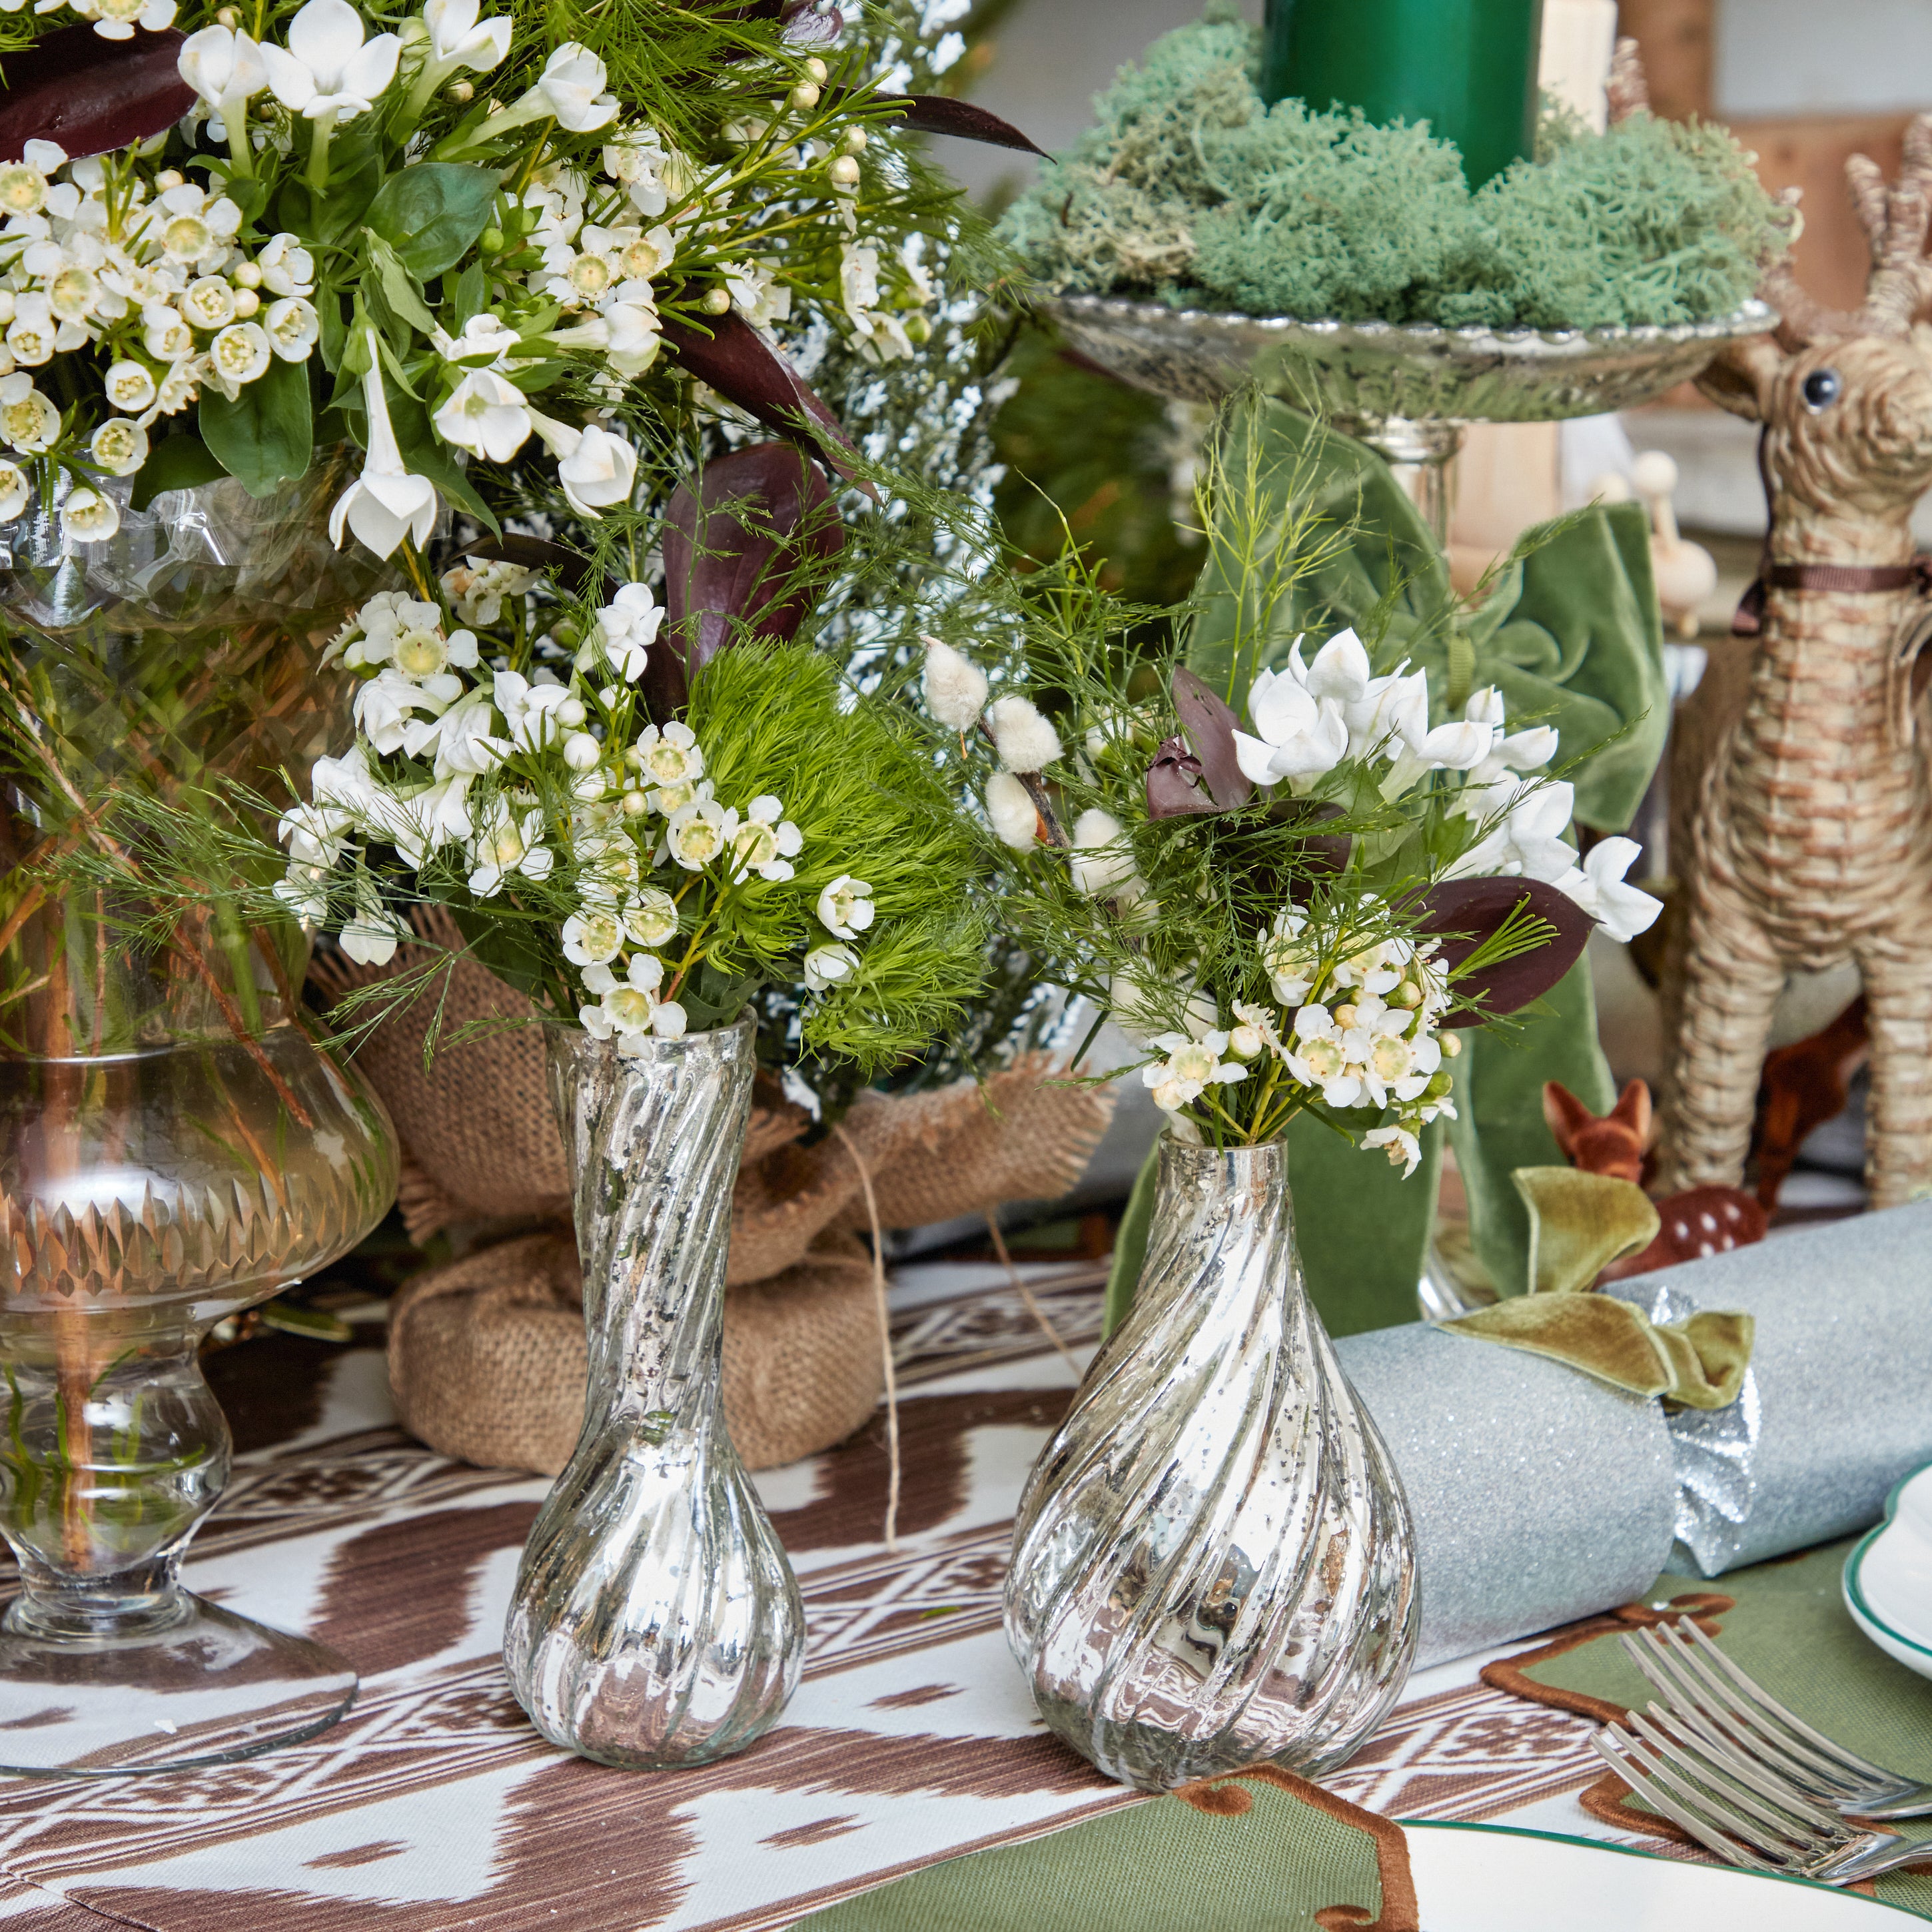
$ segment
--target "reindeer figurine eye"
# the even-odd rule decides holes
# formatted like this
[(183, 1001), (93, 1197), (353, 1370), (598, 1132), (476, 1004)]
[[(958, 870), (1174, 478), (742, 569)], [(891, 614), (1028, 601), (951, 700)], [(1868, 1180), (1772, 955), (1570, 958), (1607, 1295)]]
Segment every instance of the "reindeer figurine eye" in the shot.
[(1821, 412), (1839, 398), (1842, 386), (1841, 379), (1835, 370), (1828, 367), (1815, 369), (1804, 379), (1800, 392), (1805, 405), (1814, 413)]

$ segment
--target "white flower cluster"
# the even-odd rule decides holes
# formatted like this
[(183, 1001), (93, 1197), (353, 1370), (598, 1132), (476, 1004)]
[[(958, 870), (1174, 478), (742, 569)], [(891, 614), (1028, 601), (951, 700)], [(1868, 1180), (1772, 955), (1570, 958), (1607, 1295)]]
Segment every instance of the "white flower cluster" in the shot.
[[(210, 388), (232, 399), (279, 359), (304, 362), (319, 341), (313, 258), (291, 233), (276, 233), (252, 256), (236, 244), (242, 211), (228, 196), (212, 196), (172, 169), (113, 184), (101, 159), (70, 160), (55, 142), (28, 141), (22, 160), (0, 169), (0, 440), (21, 456), (45, 455), (62, 435), (62, 412), (30, 374), (62, 352), (106, 342), (111, 358), (102, 382), (110, 415), (94, 430), (88, 449), (92, 464), (113, 476), (133, 474), (146, 460), (153, 422), (185, 410)], [(115, 533), (119, 515), (110, 499), (88, 488), (69, 492), (62, 513), (68, 535), (76, 542), (99, 541)], [(20, 465), (0, 461), (0, 521), (19, 515), (28, 496)]]
[(1454, 815), (1500, 823), (1449, 870), (1448, 877), (1524, 876), (1554, 885), (1576, 902), (1616, 940), (1627, 941), (1648, 928), (1661, 911), (1660, 902), (1624, 880), (1640, 848), (1627, 838), (1602, 840), (1580, 865), (1575, 849), (1563, 838), (1574, 812), (1574, 789), (1568, 783), (1530, 778), (1556, 754), (1558, 734), (1547, 725), (1508, 731), (1502, 694), (1492, 686), (1472, 693), (1460, 719), (1431, 728), (1427, 676), (1421, 670), (1373, 677), (1367, 653), (1352, 629), (1332, 637), (1306, 664), (1297, 640), (1284, 671), (1258, 673), (1249, 695), (1256, 735), (1234, 734), (1242, 771), (1264, 788), (1284, 781), (1300, 795), (1347, 758), (1388, 764), (1378, 789), (1394, 801), (1436, 770), (1462, 774), (1460, 790), (1449, 808)]
[[(1147, 1043), (1164, 1058), (1147, 1063), (1142, 1075), (1155, 1101), (1187, 1138), (1199, 1132), (1187, 1114), (1214, 1086), (1239, 1083), (1268, 1059), (1294, 1082), (1330, 1108), (1394, 1109), (1393, 1120), (1366, 1132), (1360, 1144), (1385, 1150), (1390, 1161), (1412, 1173), (1420, 1161), (1420, 1130), (1437, 1118), (1454, 1118), (1450, 1078), (1442, 1063), (1460, 1050), (1454, 1035), (1437, 1031), (1450, 1000), (1444, 975), (1431, 964), (1434, 940), (1418, 947), (1404, 938), (1324, 934), (1303, 911), (1291, 907), (1279, 914), (1260, 942), (1262, 962), (1280, 1006), (1235, 1001), (1228, 1027), (1204, 994), (1189, 1003), (1189, 1034), (1162, 1034)], [(1359, 912), (1365, 924), (1372, 926), (1376, 901), (1365, 897)]]
[[(82, 20), (92, 21), (95, 34), (109, 40), (123, 40), (132, 38), (137, 27), (156, 32), (172, 26), (177, 10), (176, 0), (64, 0), (69, 10)], [(63, 0), (36, 0), (34, 11), (40, 14), (56, 10)], [(26, 3), (26, 0), (0, 0), (0, 12), (17, 13)]]
[[(415, 871), (460, 859), (469, 892), (479, 901), (560, 874), (570, 896), (558, 940), (586, 995), (578, 1016), (586, 1030), (634, 1055), (649, 1038), (681, 1036), (688, 1016), (675, 995), (680, 971), (663, 952), (692, 920), (683, 902), (700, 882), (715, 896), (752, 880), (790, 881), (804, 838), (776, 795), (755, 796), (742, 809), (718, 799), (697, 735), (684, 722), (646, 723), (635, 694), (664, 614), (646, 584), (621, 586), (570, 657), (568, 682), (547, 661), (524, 673), (487, 652), (473, 628), (450, 625), (444, 604), (395, 592), (370, 597), (332, 646), (332, 657), (360, 679), (352, 706), (358, 740), (347, 753), (315, 765), (310, 802), (285, 814), (279, 828), (290, 860), (277, 895), (310, 924), (327, 916), (331, 873), (350, 870), (356, 914), (340, 936), (345, 952), (363, 963), (384, 964), (409, 932), (388, 910), (367, 862), (370, 844), (389, 846)], [(874, 922), (870, 885), (842, 874), (818, 892), (814, 911), (827, 937), (804, 958), (808, 988), (821, 993), (853, 980), (862, 964), (855, 942)], [(448, 610), (488, 628), (510, 606), (521, 618), (535, 614), (533, 573), (472, 556), (446, 572), (440, 585)], [(561, 662), (568, 648), (547, 634), (534, 646), (538, 657)]]

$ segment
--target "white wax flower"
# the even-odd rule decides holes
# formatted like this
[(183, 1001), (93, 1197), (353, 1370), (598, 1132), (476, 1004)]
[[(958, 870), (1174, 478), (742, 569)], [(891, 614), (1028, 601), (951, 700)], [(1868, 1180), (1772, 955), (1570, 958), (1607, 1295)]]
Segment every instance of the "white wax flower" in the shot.
[(137, 26), (152, 32), (161, 32), (171, 26), (176, 14), (176, 0), (69, 0), (74, 11), (82, 17), (92, 20), (96, 35), (113, 41), (132, 39)]
[(1312, 938), (1305, 938), (1308, 925), (1306, 916), (1290, 907), (1276, 915), (1268, 932), (1262, 937), (1260, 946), (1263, 968), (1269, 974), (1275, 995), (1285, 1006), (1298, 1006), (1307, 999), (1320, 964), (1319, 946)]
[(569, 700), (568, 688), (556, 683), (538, 684), (526, 680), (518, 674), (500, 670), (494, 674), (493, 695), (496, 707), (502, 712), (513, 745), (520, 750), (536, 751), (556, 742), (560, 730), (556, 712)]
[(1039, 823), (1036, 808), (1024, 785), (1016, 777), (1004, 772), (994, 773), (986, 784), (986, 803), (988, 815), (997, 837), (1015, 850), (1028, 850), (1036, 842)]
[(274, 359), (270, 337), (257, 323), (246, 322), (231, 325), (219, 332), (209, 348), (208, 368), (212, 380), (232, 400), (244, 386), (260, 379)]
[(728, 837), (726, 809), (708, 796), (694, 798), (669, 816), (665, 838), (670, 857), (686, 870), (698, 871), (723, 854)]
[(1228, 1034), (1216, 1028), (1198, 1038), (1172, 1033), (1158, 1036), (1150, 1044), (1168, 1057), (1163, 1061), (1150, 1063), (1142, 1069), (1144, 1084), (1150, 1089), (1156, 1106), (1168, 1113), (1176, 1113), (1200, 1096), (1209, 1085), (1237, 1083), (1246, 1077), (1249, 1070), (1238, 1060), (1222, 1059), (1229, 1045)]
[(1016, 694), (996, 699), (987, 715), (1002, 765), (1010, 772), (1029, 774), (1039, 772), (1060, 756), (1062, 747), (1059, 736), (1051, 724), (1030, 701)]
[(72, 490), (62, 506), (61, 523), (63, 535), (76, 543), (91, 543), (104, 541), (113, 536), (119, 528), (119, 510), (112, 499), (89, 488)]
[(1405, 1178), (1413, 1174), (1420, 1161), (1420, 1148), (1416, 1136), (1398, 1126), (1390, 1125), (1373, 1129), (1364, 1136), (1360, 1144), (1365, 1150), (1384, 1149), (1391, 1165), (1402, 1167)]
[(17, 464), (0, 460), (0, 524), (15, 520), (26, 508), (32, 496), (32, 485), (26, 472)]
[(823, 889), (817, 902), (816, 913), (821, 923), (838, 940), (850, 940), (872, 925), (876, 914), (870, 885), (843, 873)]
[(286, 297), (272, 303), (264, 314), (262, 323), (274, 355), (290, 362), (306, 361), (320, 339), (320, 327), (318, 314), (310, 302), (301, 297)]
[(308, 0), (289, 25), (287, 50), (266, 44), (260, 49), (272, 89), (283, 104), (308, 118), (332, 122), (367, 112), (394, 79), (400, 44), (396, 34), (382, 33), (365, 42), (363, 17), (346, 0)]
[(110, 474), (119, 476), (131, 476), (142, 467), (148, 454), (149, 442), (146, 431), (137, 424), (120, 417), (101, 423), (94, 432), (89, 447), (93, 460)]
[(703, 778), (704, 766), (702, 751), (691, 728), (680, 721), (662, 727), (646, 726), (626, 755), (627, 761), (661, 788), (694, 784)]
[(292, 232), (278, 232), (255, 256), (256, 266), (262, 272), (262, 287), (277, 297), (307, 297), (313, 293), (315, 270), (313, 256)]
[(851, 979), (859, 970), (860, 962), (856, 951), (849, 944), (836, 943), (820, 946), (806, 954), (803, 962), (804, 980), (809, 991), (820, 994)]
[(754, 799), (741, 821), (727, 828), (734, 864), (734, 883), (754, 872), (769, 881), (782, 882), (794, 877), (795, 868), (790, 862), (799, 854), (803, 842), (799, 826), (783, 818), (782, 802), (775, 796), (763, 795)]
[(926, 654), (922, 686), (927, 709), (938, 724), (962, 731), (974, 726), (986, 706), (988, 687), (986, 674), (962, 654), (935, 637), (922, 636)]
[(470, 890), (481, 898), (494, 896), (512, 874), (520, 874), (537, 880), (548, 876), (554, 864), (554, 854), (542, 842), (543, 818), (540, 808), (514, 813), (508, 802), (500, 796), (494, 800), (475, 830), (467, 848), (472, 868), (467, 881)]
[(112, 407), (132, 414), (137, 414), (151, 406), (157, 396), (157, 387), (151, 372), (140, 362), (124, 359), (111, 364), (104, 380), (104, 387)]
[(600, 904), (587, 904), (566, 920), (560, 938), (566, 959), (579, 966), (604, 964), (617, 955), (625, 941), (622, 924), (615, 910)]
[(178, 362), (194, 354), (195, 345), (193, 331), (180, 311), (169, 304), (154, 303), (145, 306), (142, 311), (143, 345), (149, 354), (164, 362)]
[(644, 886), (626, 902), (622, 916), (628, 936), (637, 944), (651, 946), (664, 944), (674, 936), (679, 928), (678, 908), (672, 896), (656, 887)]
[(508, 462), (529, 437), (533, 425), (522, 393), (501, 376), (486, 369), (478, 369), (465, 375), (432, 419), (438, 436), (451, 446), (498, 463)]
[[(374, 554), (386, 560), (407, 536), (419, 548), (428, 541), (437, 513), (436, 490), (428, 478), (409, 472), (403, 461), (389, 419), (375, 330), (367, 329), (370, 367), (364, 379), (369, 447), (362, 476), (340, 497), (332, 514), (329, 528), (332, 541), (338, 549), (343, 544), (344, 524)], [(309, 0), (309, 8), (329, 4), (345, 4), (345, 0)]]

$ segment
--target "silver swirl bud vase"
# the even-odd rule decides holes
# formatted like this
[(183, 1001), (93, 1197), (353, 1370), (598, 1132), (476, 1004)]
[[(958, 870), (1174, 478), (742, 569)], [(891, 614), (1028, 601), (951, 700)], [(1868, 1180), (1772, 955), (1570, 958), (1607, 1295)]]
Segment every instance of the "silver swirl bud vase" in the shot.
[(748, 1014), (734, 1025), (676, 1040), (649, 1040), (632, 1058), (574, 1027), (547, 1028), (550, 1084), (572, 1174), (590, 1363), (581, 1438), (528, 1536), (506, 1630), (504, 1661), (515, 1696), (544, 1737), (585, 1757), (622, 1768), (666, 1768), (701, 1763), (746, 1748), (772, 1723), (796, 1686), (803, 1653), (803, 1610), (790, 1564), (727, 1432), (720, 1395), (723, 1299), (732, 1192), (746, 1131), (754, 1069), (754, 1025)]
[(1218, 1150), (1162, 1138), (1150, 1246), (1131, 1312), (1090, 1368), (1071, 1410), (1036, 1464), (1022, 1500), (1005, 1600), (1006, 1632), (1051, 1729), (1111, 1778), (1148, 1790), (1167, 1789), (1264, 1761), (1312, 1775), (1340, 1765), (1365, 1740), (1402, 1689), (1416, 1650), (1418, 1596), (1412, 1521), (1397, 1474), (1374, 1424), (1354, 1394), (1304, 1294), (1282, 1144)]

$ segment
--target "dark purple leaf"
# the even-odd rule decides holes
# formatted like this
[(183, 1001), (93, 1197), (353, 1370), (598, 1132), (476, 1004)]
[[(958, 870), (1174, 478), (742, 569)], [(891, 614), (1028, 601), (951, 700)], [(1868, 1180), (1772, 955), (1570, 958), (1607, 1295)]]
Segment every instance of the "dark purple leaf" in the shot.
[(1520, 906), (1553, 928), (1556, 936), (1540, 948), (1453, 982), (1458, 995), (1475, 1002), (1481, 1011), (1452, 1013), (1440, 1023), (1446, 1029), (1479, 1025), (1486, 1016), (1514, 1012), (1550, 990), (1581, 956), (1594, 922), (1571, 898), (1552, 886), (1525, 878), (1487, 878), (1449, 881), (1432, 888), (1411, 903), (1410, 909), (1420, 911), (1419, 932), (1441, 938), (1436, 956), (1452, 973)]
[[(856, 452), (837, 417), (769, 343), (735, 310), (707, 320), (708, 336), (695, 326), (668, 316), (663, 320), (662, 336), (682, 364), (695, 376), (770, 429), (792, 438), (800, 436), (800, 418), (808, 418), (826, 432), (816, 445), (833, 468), (849, 480), (859, 480), (841, 450)], [(868, 483), (860, 486), (875, 495)]]
[(746, 634), (784, 642), (794, 636), (812, 603), (811, 589), (795, 581), (800, 566), (830, 559), (842, 549), (845, 536), (822, 472), (793, 443), (770, 442), (746, 446), (706, 464), (697, 484), (681, 484), (668, 505), (662, 544), (666, 576), (664, 637), (648, 656), (643, 689), (653, 716), (667, 718), (682, 709), (692, 679), (720, 650)]
[[(1322, 833), (1308, 830), (1297, 842), (1294, 872), (1288, 881), (1286, 896), (1300, 904), (1307, 903), (1316, 879), (1338, 874), (1346, 868), (1352, 850), (1353, 836), (1346, 833)], [(1292, 799), (1279, 801), (1269, 811), (1270, 822), (1299, 827), (1311, 826), (1346, 816), (1342, 807), (1336, 803)]]
[(64, 28), (0, 59), (0, 161), (19, 161), (29, 140), (56, 141), (72, 159), (107, 152), (148, 138), (167, 129), (186, 113), (197, 97), (178, 73), (178, 59), (184, 36), (175, 30), (141, 31), (127, 40), (104, 40), (86, 22)]
[(1172, 688), (1177, 711), (1216, 807), (1225, 811), (1246, 804), (1253, 796), (1254, 785), (1240, 768), (1233, 736), (1240, 721), (1222, 699), (1195, 674), (1184, 668), (1174, 672)]
[(856, 98), (862, 106), (892, 110), (900, 125), (913, 132), (946, 135), (1044, 156), (1045, 152), (1019, 129), (980, 106), (948, 97), (931, 95), (879, 95), (868, 98), (834, 90), (833, 105)]
[[(506, 533), (465, 547), (464, 555), (487, 561), (498, 560), (548, 574), (559, 586), (572, 596), (582, 594), (590, 580), (591, 567), (589, 560), (563, 546), (527, 535)], [(602, 591), (607, 602), (615, 595), (616, 584), (606, 578)]]
[(1192, 814), (1212, 814), (1220, 810), (1211, 799), (1196, 783), (1202, 772), (1202, 761), (1189, 752), (1185, 740), (1177, 735), (1162, 742), (1144, 777), (1149, 818), (1156, 820)]

